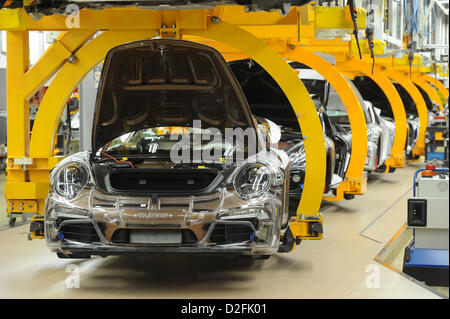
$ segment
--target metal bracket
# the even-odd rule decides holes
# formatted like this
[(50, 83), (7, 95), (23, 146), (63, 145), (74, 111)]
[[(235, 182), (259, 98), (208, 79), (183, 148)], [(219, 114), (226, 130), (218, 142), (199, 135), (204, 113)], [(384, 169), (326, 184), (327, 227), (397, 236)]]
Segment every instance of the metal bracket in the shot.
[(44, 224), (44, 216), (40, 215), (37, 215), (33, 216), (30, 222), (30, 231), (28, 234), (28, 240), (37, 239), (43, 239), (45, 238), (44, 229), (45, 231)]
[(297, 217), (293, 217), (291, 220), (290, 228), (294, 238), (298, 240), (309, 239), (323, 239), (323, 217), (320, 213), (319, 215), (310, 216), (306, 215), (301, 215)]
[(21, 158), (14, 158), (14, 165), (21, 165), (24, 171), (28, 170), (27, 169), (27, 165), (32, 165), (33, 163), (33, 158), (29, 158), (25, 156)]

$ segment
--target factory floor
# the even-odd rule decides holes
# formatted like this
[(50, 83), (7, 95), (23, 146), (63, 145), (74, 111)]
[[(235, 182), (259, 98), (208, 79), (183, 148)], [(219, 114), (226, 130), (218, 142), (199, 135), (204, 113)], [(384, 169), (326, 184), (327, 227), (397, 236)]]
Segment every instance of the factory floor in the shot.
[[(0, 197), (0, 298), (226, 298), (440, 298), (439, 295), (377, 262), (374, 258), (405, 223), (407, 198), (412, 195), (412, 182), (413, 172), (424, 164), (412, 164), (391, 174), (378, 174), (369, 176), (367, 193), (352, 200), (333, 203), (324, 203), (321, 211), (324, 217), (324, 239), (317, 241), (304, 241), (290, 254), (278, 254), (265, 261), (223, 257), (150, 255), (151, 256), (94, 258), (89, 260), (69, 260), (59, 259), (48, 250), (43, 240), (27, 241), (28, 224), (8, 229), (5, 216), (5, 199)], [(74, 270), (80, 273), (79, 288), (70, 288), (71, 280)], [(5, 179), (3, 174), (0, 184), (3, 193)]]

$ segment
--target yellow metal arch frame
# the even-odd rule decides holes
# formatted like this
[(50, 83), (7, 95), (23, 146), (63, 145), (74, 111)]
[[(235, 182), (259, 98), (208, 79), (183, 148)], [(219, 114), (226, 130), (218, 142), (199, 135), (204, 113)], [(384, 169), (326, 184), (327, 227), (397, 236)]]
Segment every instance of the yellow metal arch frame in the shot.
[(404, 150), (406, 142), (407, 132), (407, 124), (406, 113), (400, 96), (392, 83), (387, 76), (376, 67), (372, 74), (372, 65), (366, 62), (356, 59), (352, 59), (337, 65), (339, 70), (355, 73), (362, 73), (372, 79), (380, 88), (386, 96), (390, 104), (394, 116), (395, 126), (395, 137), (390, 156), (390, 158), (385, 161), (386, 169), (385, 173), (389, 171), (389, 167), (400, 168), (405, 166), (405, 159)]
[(70, 95), (89, 71), (104, 59), (105, 55), (111, 48), (124, 43), (150, 38), (156, 36), (156, 30), (146, 30), (120, 31), (113, 30), (104, 32), (81, 48), (77, 53), (75, 63), (65, 63), (56, 75), (46, 92), (39, 107), (36, 117), (31, 138), (29, 156), (32, 158), (47, 158), (53, 156), (53, 142), (64, 107)]
[(336, 201), (344, 199), (344, 193), (361, 195), (365, 193), (367, 186), (367, 181), (364, 175), (364, 167), (367, 155), (367, 127), (364, 113), (357, 97), (354, 91), (345, 78), (333, 65), (318, 55), (302, 47), (297, 46), (293, 48), (288, 47), (284, 56), (288, 59), (294, 60), (302, 63), (314, 69), (324, 77), (336, 91), (346, 107), (350, 123), (352, 134), (352, 148), (350, 160), (346, 174), (345, 180), (339, 185), (335, 197), (324, 197), (329, 201)]
[(437, 79), (427, 74), (425, 74), (421, 76), (421, 80), (422, 79), (435, 86), (438, 90), (443, 96), (446, 100), (449, 96), (449, 91), (448, 89), (444, 87), (443, 83)]
[[(298, 46), (291, 46), (284, 40), (266, 40), (266, 44), (270, 46), (286, 59), (300, 62), (310, 67), (318, 72), (327, 79), (336, 91), (347, 108), (351, 128), (352, 132), (366, 132), (367, 128), (364, 113), (357, 97), (355, 93), (343, 75), (330, 63), (318, 55), (305, 48)], [(344, 181), (339, 185), (335, 197), (323, 197), (329, 201), (338, 201), (343, 199), (345, 194), (361, 195), (365, 193), (367, 188), (367, 180), (364, 176), (364, 167), (367, 154), (367, 138), (366, 134), (354, 134), (352, 138), (352, 148), (350, 160)], [(228, 61), (250, 58), (249, 56), (230, 47), (214, 41), (199, 39), (200, 38), (184, 37), (182, 38), (200, 42), (214, 47), (220, 51)]]
[(387, 76), (393, 81), (398, 83), (406, 90), (413, 100), (416, 106), (418, 113), (420, 124), (418, 138), (415, 146), (413, 149), (413, 155), (425, 155), (425, 138), (426, 130), (428, 123), (428, 111), (424, 100), (420, 92), (410, 79), (409, 73), (397, 71), (389, 67), (384, 67), (383, 65), (382, 69), (383, 73)]
[[(299, 233), (298, 229), (304, 229), (304, 221), (300, 215), (318, 215), (322, 197), (325, 178), (325, 150), (324, 139), (319, 118), (314, 105), (306, 89), (293, 71), (277, 53), (263, 42), (246, 31), (225, 22), (221, 22), (216, 24), (208, 22), (206, 29), (192, 30), (183, 30), (184, 33), (220, 41), (232, 46), (250, 56), (267, 70), (274, 78), (283, 90), (290, 101), (298, 118), (301, 129), (308, 138), (305, 140), (306, 164), (305, 187), (298, 211), (298, 217), (291, 225), (294, 235)], [(109, 49), (121, 43), (152, 37), (156, 34), (157, 30), (123, 30), (119, 31), (106, 31), (77, 50), (71, 63), (64, 63), (50, 85), (40, 106), (33, 129), (30, 146), (30, 157), (36, 159), (34, 166), (29, 171), (29, 180), (41, 180), (48, 192), (48, 173), (55, 161), (48, 160), (52, 155), (53, 139), (58, 126), (63, 107), (69, 95), (80, 81), (106, 54)], [(18, 186), (23, 186), (28, 183), (17, 183), (11, 186), (8, 179), (6, 194), (7, 199), (13, 193), (21, 195)], [(10, 70), (14, 73), (23, 74), (28, 68), (21, 68), (19, 63), (15, 63)], [(42, 214), (43, 207), (42, 203), (44, 191), (31, 197), (39, 201), (39, 210)], [(15, 166), (7, 169), (13, 171), (21, 171), (20, 167)], [(23, 104), (24, 88), (18, 94), (22, 99)], [(37, 167), (45, 161), (44, 167)], [(24, 45), (15, 46), (22, 49)]]
[(416, 75), (413, 75), (411, 79), (414, 84), (415, 84), (425, 91), (425, 92), (431, 100), (438, 104), (440, 110), (443, 111), (443, 105), (441, 99), (435, 89), (426, 81), (421, 77)]

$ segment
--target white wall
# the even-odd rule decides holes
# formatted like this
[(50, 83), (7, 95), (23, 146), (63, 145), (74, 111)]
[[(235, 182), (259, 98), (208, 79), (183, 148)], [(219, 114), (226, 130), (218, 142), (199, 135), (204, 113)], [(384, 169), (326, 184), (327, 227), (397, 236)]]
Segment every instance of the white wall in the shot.
[[(30, 31), (29, 34), (30, 58), (30, 64), (33, 65), (51, 44), (46, 41), (46, 32), (38, 31)], [(6, 43), (6, 31), (1, 31), (1, 39), (0, 44), (1, 42), (0, 54), (0, 68), (6, 68), (6, 56), (3, 54), (1, 52), (6, 52), (7, 48)]]
[(0, 69), (2, 68), (6, 68), (6, 56), (2, 53), (6, 52), (6, 31), (0, 31)]

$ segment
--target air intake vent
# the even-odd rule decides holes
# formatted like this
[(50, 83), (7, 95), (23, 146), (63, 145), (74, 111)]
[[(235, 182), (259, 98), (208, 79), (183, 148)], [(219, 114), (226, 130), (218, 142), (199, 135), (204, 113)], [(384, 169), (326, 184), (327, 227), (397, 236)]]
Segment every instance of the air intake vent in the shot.
[[(59, 230), (59, 235), (61, 239), (66, 240), (71, 240), (79, 242), (87, 243), (100, 242), (100, 238), (94, 226), (90, 220), (80, 222), (76, 220), (65, 218), (58, 218), (57, 225), (61, 225), (63, 221), (68, 221), (62, 225)], [(102, 233), (105, 228), (104, 224), (99, 223), (98, 225)]]
[[(250, 225), (242, 223), (243, 224), (238, 224), (218, 223), (215, 227), (210, 237), (210, 242), (218, 244), (226, 244), (237, 243), (246, 241), (250, 240), (251, 237), (254, 232), (253, 228)], [(247, 220), (252, 222), (256, 229), (258, 220), (257, 219), (253, 220)]]
[(208, 192), (215, 189), (222, 179), (222, 175), (218, 174), (218, 170), (204, 169), (131, 169), (126, 168), (122, 169), (116, 169), (109, 173), (107, 180), (109, 183), (109, 190), (115, 192), (128, 193), (132, 195), (150, 193), (189, 193), (191, 194)]

